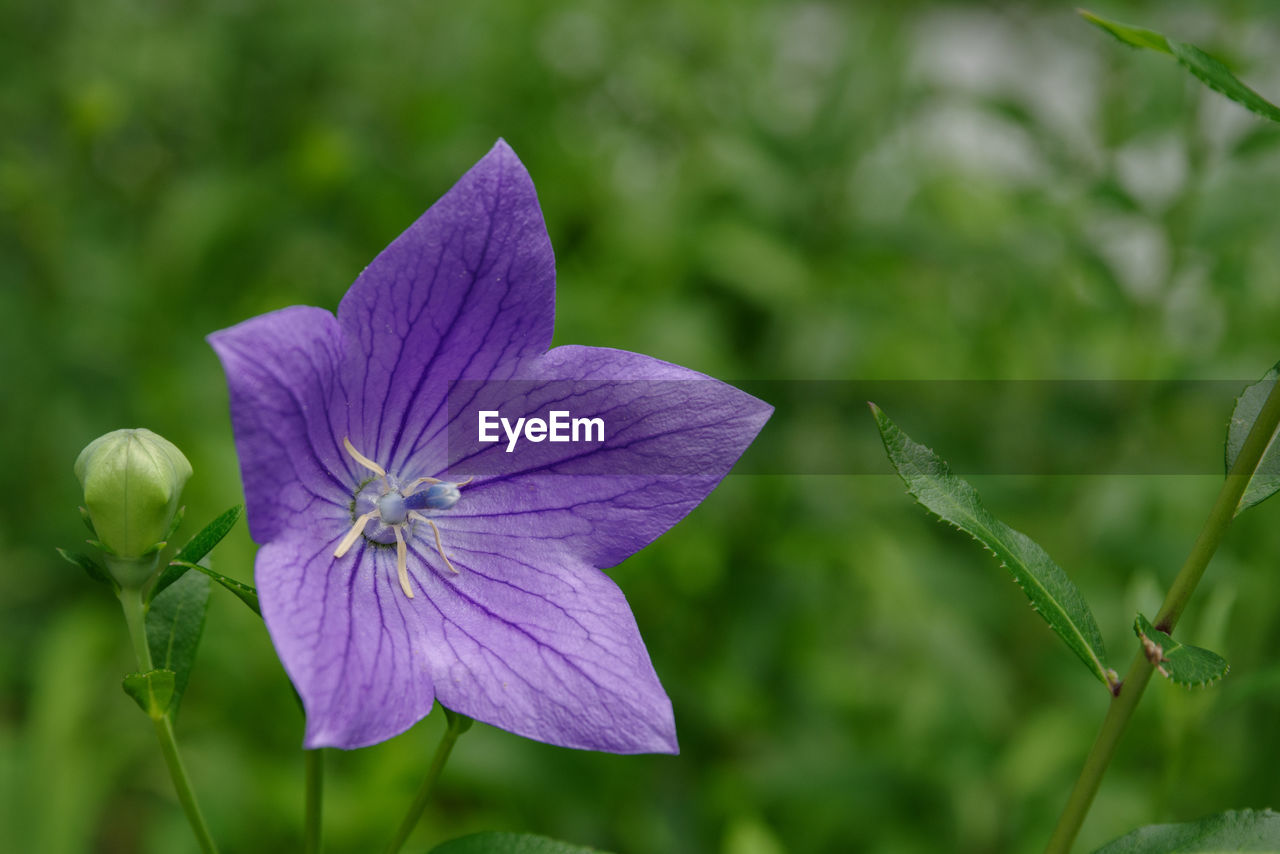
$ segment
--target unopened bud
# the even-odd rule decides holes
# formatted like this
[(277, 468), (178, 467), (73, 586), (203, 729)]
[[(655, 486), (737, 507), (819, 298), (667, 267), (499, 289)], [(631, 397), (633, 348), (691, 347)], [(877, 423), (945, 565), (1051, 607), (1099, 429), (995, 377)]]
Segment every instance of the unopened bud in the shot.
[(150, 572), (155, 562), (141, 559), (155, 554), (168, 533), (184, 486), (192, 472), (189, 462), (178, 448), (162, 437), (145, 428), (117, 430), (97, 438), (82, 451), (75, 464), (75, 473), (82, 485), (88, 513), (99, 542), (107, 553), (107, 563), (121, 584), (128, 586), (140, 584)]

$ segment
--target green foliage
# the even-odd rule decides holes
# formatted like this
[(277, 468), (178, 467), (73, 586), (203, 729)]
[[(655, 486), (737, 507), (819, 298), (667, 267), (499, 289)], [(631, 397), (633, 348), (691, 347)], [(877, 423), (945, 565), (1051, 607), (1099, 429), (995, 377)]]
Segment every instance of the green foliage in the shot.
[(482, 832), (450, 841), (431, 849), (431, 854), (604, 854), (600, 849), (583, 847), (544, 837), (524, 834), (493, 832)]
[(1226, 812), (1193, 822), (1147, 826), (1134, 831), (1097, 850), (1094, 854), (1225, 854), (1229, 852), (1280, 852), (1280, 815), (1268, 810), (1243, 810)]
[(165, 702), (165, 708), (175, 715), (188, 682), (204, 627), (209, 600), (210, 580), (202, 574), (190, 573), (172, 584), (152, 601), (146, 617), (146, 635), (154, 667), (172, 673), (171, 698)]
[(119, 585), (101, 565), (94, 558), (79, 552), (73, 552), (60, 548), (56, 548), (57, 553), (68, 562), (83, 569), (91, 579), (109, 585), (115, 590), (119, 590)]
[[(189, 568), (204, 568), (195, 566), (231, 531), (243, 510), (243, 505), (235, 505), (222, 513), (192, 538), (173, 558), (152, 587), (148, 597), (153, 599), (184, 575)], [(256, 592), (252, 595), (252, 602), (244, 598), (244, 591), (252, 592), (252, 588), (239, 584), (235, 587), (223, 583), (257, 612)], [(209, 571), (210, 576), (217, 580), (225, 578)]]
[(1222, 678), (1230, 668), (1223, 658), (1210, 650), (1183, 644), (1166, 633), (1154, 628), (1143, 614), (1137, 614), (1133, 630), (1140, 640), (1149, 659), (1161, 674), (1175, 683), (1188, 687), (1208, 685)]
[(1086, 10), (1081, 9), (1077, 12), (1086, 20), (1113, 36), (1123, 43), (1133, 47), (1150, 49), (1170, 55), (1174, 55), (1165, 36), (1155, 31), (1106, 19)]
[(154, 719), (158, 719), (166, 715), (173, 706), (177, 693), (175, 672), (168, 669), (159, 669), (141, 673), (134, 673), (123, 678), (122, 688), (138, 705), (141, 709)]
[(1096, 676), (1111, 689), (1116, 685), (1116, 674), (1106, 666), (1103, 640), (1091, 611), (1077, 587), (1038, 544), (994, 517), (986, 510), (972, 486), (962, 479), (952, 475), (946, 463), (928, 448), (912, 441), (873, 403), (872, 409), (891, 463), (918, 502), (941, 519), (968, 534), (990, 551), (1010, 573), (1029, 599), (1032, 606)]
[(183, 570), (184, 574), (186, 570), (196, 570), (219, 584), (238, 598), (256, 614), (260, 617), (261, 613), (258, 596), (255, 588), (219, 573), (202, 565), (188, 562), (175, 560), (171, 562), (171, 568)]
[[(1276, 364), (1259, 382), (1246, 387), (1238, 399), (1230, 419), (1225, 446), (1225, 467), (1229, 473), (1250, 431), (1270, 392), (1280, 375), (1280, 364)], [(1236, 515), (1268, 498), (1280, 489), (1280, 449), (1276, 445), (1273, 437), (1257, 467), (1236, 509)]]
[(1193, 45), (1168, 39), (1156, 31), (1111, 21), (1081, 9), (1080, 14), (1087, 20), (1130, 46), (1149, 49), (1174, 56), (1183, 67), (1211, 88), (1255, 113), (1274, 122), (1280, 122), (1280, 109), (1243, 83), (1221, 62)]

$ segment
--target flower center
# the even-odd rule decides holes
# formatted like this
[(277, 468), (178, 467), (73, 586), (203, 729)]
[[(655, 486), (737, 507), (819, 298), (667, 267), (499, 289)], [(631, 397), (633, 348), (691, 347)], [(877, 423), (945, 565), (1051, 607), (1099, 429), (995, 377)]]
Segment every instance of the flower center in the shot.
[(353, 526), (334, 551), (334, 557), (342, 558), (362, 535), (370, 542), (382, 545), (396, 544), (398, 581), (407, 598), (413, 598), (407, 570), (407, 542), (411, 540), (417, 523), (428, 526), (434, 536), (436, 550), (448, 569), (456, 574), (456, 570), (444, 552), (440, 532), (434, 521), (421, 511), (441, 511), (451, 509), (461, 498), (460, 487), (471, 481), (452, 483), (429, 477), (418, 478), (406, 486), (376, 463), (358, 452), (348, 439), (344, 438), (343, 445), (355, 461), (378, 476), (361, 484), (354, 496), (352, 506)]

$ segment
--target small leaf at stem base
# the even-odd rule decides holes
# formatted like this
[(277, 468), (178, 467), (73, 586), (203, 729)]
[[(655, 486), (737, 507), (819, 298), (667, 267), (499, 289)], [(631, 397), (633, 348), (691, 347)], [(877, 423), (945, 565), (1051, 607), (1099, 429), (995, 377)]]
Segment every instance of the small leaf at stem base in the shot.
[(122, 687), (127, 694), (134, 699), (141, 709), (154, 719), (164, 717), (171, 705), (175, 690), (175, 672), (167, 669), (159, 669), (143, 673), (134, 673), (124, 677)]
[(1155, 628), (1142, 614), (1138, 614), (1133, 629), (1143, 645), (1144, 652), (1158, 672), (1175, 683), (1188, 687), (1208, 685), (1223, 677), (1229, 669), (1227, 662), (1220, 656), (1208, 650), (1180, 643), (1166, 633)]

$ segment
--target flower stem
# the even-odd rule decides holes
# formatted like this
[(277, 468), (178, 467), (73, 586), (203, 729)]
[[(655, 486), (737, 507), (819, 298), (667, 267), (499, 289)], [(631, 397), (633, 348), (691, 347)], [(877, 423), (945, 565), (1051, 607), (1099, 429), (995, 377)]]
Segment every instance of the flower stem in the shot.
[[(197, 803), (193, 789), (179, 753), (170, 717), (166, 713), (151, 717), (157, 737), (177, 795), (202, 851), (206, 854), (216, 854), (217, 849)], [(122, 587), (119, 596), (140, 671), (146, 673), (154, 669), (145, 631), (145, 607), (141, 589), (137, 587)]]
[(304, 750), (306, 789), (305, 800), (304, 845), (304, 854), (316, 854), (320, 851), (323, 774), (323, 757), (320, 749)]
[(471, 727), (472, 719), (445, 709), (446, 728), (434, 755), (426, 777), (420, 787), (395, 837), (386, 850), (387, 854), (395, 854), (399, 852), (420, 819), (432, 795), (438, 778), (446, 763), (459, 736)]
[[(1280, 422), (1280, 385), (1280, 381), (1273, 386), (1220, 490), (1206, 521), (1166, 596), (1155, 622), (1157, 628), (1168, 633), (1172, 632), (1237, 511), (1241, 499)], [(1140, 648), (1119, 691), (1113, 698), (1102, 725), (1046, 849), (1046, 854), (1067, 854), (1081, 827), (1120, 739), (1152, 675), (1153, 666)]]

